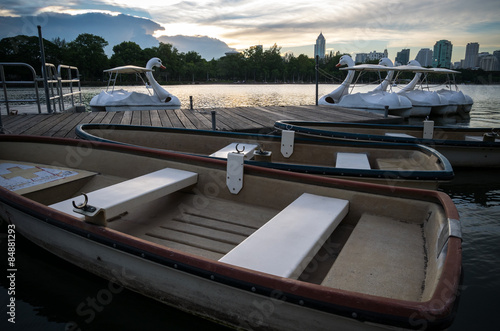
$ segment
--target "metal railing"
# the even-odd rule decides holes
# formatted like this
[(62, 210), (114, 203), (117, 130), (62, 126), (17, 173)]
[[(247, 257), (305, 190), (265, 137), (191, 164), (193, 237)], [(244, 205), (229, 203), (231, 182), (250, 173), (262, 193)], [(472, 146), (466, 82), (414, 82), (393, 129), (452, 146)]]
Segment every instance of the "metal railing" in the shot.
[[(80, 82), (80, 76), (78, 68), (73, 66), (65, 65), (59, 65), (58, 67), (59, 85), (62, 104), (64, 110), (64, 97), (70, 97), (72, 107), (75, 107), (75, 95), (78, 95), (80, 105), (82, 102), (82, 94)], [(64, 88), (70, 89), (68, 93), (64, 93)], [(63, 85), (67, 83), (67, 86)], [(74, 84), (78, 84), (75, 87)], [(74, 89), (77, 88), (77, 90)]]
[[(63, 108), (63, 104), (62, 104), (59, 86), (59, 78), (56, 69), (55, 65), (50, 63), (46, 63), (46, 68), (47, 78), (46, 82), (48, 89), (49, 94), (46, 96), (50, 100), (46, 100), (47, 104), (47, 110), (49, 114), (57, 110), (57, 105), (59, 105), (59, 111), (62, 112)], [(48, 103), (52, 103), (52, 107), (49, 107)], [(43, 67), (42, 70), (43, 73)]]
[[(0, 62), (0, 76), (4, 98), (0, 99), (0, 103), (5, 103), (7, 114), (11, 115), (9, 103), (36, 103), (38, 111), (38, 113), (42, 113), (41, 108), (41, 101), (39, 89), (39, 83), (44, 81), (36, 73), (31, 65), (24, 63), (10, 63)], [(71, 107), (75, 108), (75, 96), (77, 96), (77, 102), (82, 103), (82, 94), (79, 76), (79, 72), (77, 67), (65, 65), (59, 65), (56, 70), (56, 66), (50, 63), (46, 63), (47, 80), (48, 100), (45, 100), (47, 107), (47, 112), (51, 113), (55, 111), (63, 112), (67, 110), (65, 103), (65, 99), (69, 99), (71, 103)], [(30, 71), (32, 80), (7, 80), (7, 76), (5, 73), (5, 67), (26, 67)], [(9, 98), (8, 88), (9, 86), (33, 87), (34, 92), (29, 97), (19, 98)]]
[[(33, 67), (28, 64), (24, 63), (5, 63), (1, 62), (0, 65), (0, 77), (3, 89), (4, 99), (0, 99), (0, 103), (4, 103), (6, 107), (7, 114), (10, 114), (9, 102), (32, 102), (37, 103), (38, 113), (41, 113), (40, 100), (40, 96), (38, 86), (38, 79), (35, 71)], [(35, 93), (35, 98), (11, 99), (9, 101), (7, 87), (10, 86), (20, 86), (29, 85), (33, 86)], [(32, 80), (7, 80), (5, 73), (5, 67), (17, 67), (26, 67), (31, 72), (32, 76)]]

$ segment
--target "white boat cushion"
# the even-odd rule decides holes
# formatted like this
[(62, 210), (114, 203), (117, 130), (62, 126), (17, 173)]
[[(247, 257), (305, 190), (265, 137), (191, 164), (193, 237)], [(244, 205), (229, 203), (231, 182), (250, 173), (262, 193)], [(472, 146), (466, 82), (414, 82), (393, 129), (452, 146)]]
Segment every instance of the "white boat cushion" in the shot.
[[(146, 202), (151, 201), (179, 190), (196, 183), (197, 181), (197, 173), (170, 168), (160, 170), (91, 192), (87, 193), (89, 205), (105, 210), (105, 218), (109, 219), (117, 216), (128, 210)], [(66, 213), (78, 218), (84, 220), (85, 216), (79, 213), (73, 212), (73, 200), (77, 205), (85, 201), (82, 195), (50, 205), (50, 207)]]
[(348, 212), (349, 201), (333, 198), (304, 193), (269, 221), (220, 259), (219, 261), (230, 264), (271, 274), (278, 276), (297, 279), (324, 243)]
[(337, 152), (336, 167), (338, 168), (361, 169), (371, 169), (367, 154), (363, 153), (347, 153), (339, 152), (338, 154)]
[(257, 144), (234, 143), (232, 143), (210, 155), (212, 157), (222, 158), (226, 158), (227, 160), (227, 155), (230, 153), (238, 153), (239, 150), (243, 155), (244, 153), (245, 159), (250, 159), (254, 156), (253, 153), (258, 146)]
[(415, 138), (417, 137), (404, 133), (385, 133), (386, 136), (396, 137), (407, 138)]

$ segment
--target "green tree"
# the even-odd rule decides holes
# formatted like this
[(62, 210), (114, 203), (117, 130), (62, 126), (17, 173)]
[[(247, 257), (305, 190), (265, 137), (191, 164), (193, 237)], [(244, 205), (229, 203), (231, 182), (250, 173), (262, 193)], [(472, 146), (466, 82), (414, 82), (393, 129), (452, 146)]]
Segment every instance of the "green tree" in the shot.
[(164, 43), (160, 42), (159, 46), (152, 48), (152, 52), (146, 52), (148, 55), (148, 60), (152, 57), (157, 57), (161, 59), (163, 64), (166, 68), (166, 69), (160, 71), (159, 77), (163, 77), (163, 81), (169, 81), (179, 79), (180, 77), (181, 68), (182, 64), (179, 52), (172, 44)]
[(144, 67), (147, 61), (144, 57), (143, 52), (141, 48), (136, 42), (126, 41), (114, 46), (113, 49), (113, 54), (110, 59), (110, 66), (115, 67), (127, 65), (132, 65)]
[(64, 58), (66, 63), (78, 67), (83, 80), (97, 80), (103, 78), (103, 70), (109, 68), (109, 61), (104, 51), (104, 47), (108, 45), (108, 42), (101, 37), (91, 34), (84, 33), (79, 35), (76, 39), (68, 44), (67, 51)]
[(217, 62), (217, 73), (219, 77), (225, 80), (230, 80), (235, 81), (242, 80), (246, 80), (245, 74), (246, 68), (246, 63), (244, 55), (240, 53), (236, 54), (232, 54), (225, 56), (221, 57)]
[[(18, 36), (6, 38), (0, 40), (0, 58), (2, 62), (19, 62), (26, 63), (32, 66), (39, 75), (41, 75), (41, 55), (40, 51), (39, 38), (35, 36), (18, 35)], [(47, 40), (43, 39), (46, 62), (56, 65), (60, 64), (61, 60), (62, 49), (55, 44)], [(26, 78), (24, 74), (22, 79)]]
[(280, 54), (281, 48), (274, 44), (271, 48), (263, 53), (263, 64), (264, 68), (265, 80), (270, 79), (276, 81), (282, 77), (282, 73), (284, 69), (284, 61)]
[(263, 73), (263, 50), (261, 46), (253, 46), (243, 52), (247, 61), (247, 65), (249, 73), (254, 81), (261, 80)]
[(206, 69), (205, 71), (207, 61), (201, 57), (201, 55), (194, 51), (192, 51), (185, 53), (181, 53), (181, 57), (183, 64), (183, 75), (185, 75), (187, 79), (192, 81), (199, 80), (203, 80)]

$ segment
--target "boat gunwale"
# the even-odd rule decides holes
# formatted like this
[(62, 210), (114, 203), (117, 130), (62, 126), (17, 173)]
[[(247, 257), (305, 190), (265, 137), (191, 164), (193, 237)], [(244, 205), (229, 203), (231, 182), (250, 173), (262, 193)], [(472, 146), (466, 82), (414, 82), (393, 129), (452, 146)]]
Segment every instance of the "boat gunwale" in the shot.
[[(441, 327), (451, 324), (453, 318), (452, 313), (457, 302), (461, 271), (461, 239), (450, 236), (448, 242), (448, 252), (444, 262), (443, 271), (432, 296), (428, 301), (419, 302), (388, 298), (326, 287), (301, 281), (271, 275), (231, 265), (201, 257), (149, 242), (115, 230), (98, 226), (80, 221), (69, 215), (0, 187), (0, 201), (51, 225), (110, 247), (168, 267), (179, 270), (231, 286), (245, 289), (267, 297), (271, 291), (281, 291), (290, 303), (356, 319), (416, 328), (421, 324), (413, 325), (411, 318), (415, 321), (424, 320), (427, 326)], [(277, 177), (326, 186), (351, 189), (358, 191), (401, 197), (413, 197), (440, 204), (443, 208), (447, 219), (459, 219), (458, 212), (450, 197), (442, 192), (401, 187), (388, 187), (381, 185), (286, 172), (249, 165), (245, 167), (245, 174)], [(227, 162), (193, 156), (129, 146), (84, 141), (76, 139), (1, 135), (0, 141), (31, 142), (78, 146), (82, 144), (116, 152), (132, 153), (157, 158), (184, 161), (192, 161), (198, 164), (209, 164), (215, 167), (225, 168)]]
[[(358, 123), (342, 122), (326, 122), (304, 121), (296, 121), (280, 120), (275, 122), (274, 127), (278, 129), (282, 129), (293, 130), (299, 133), (308, 134), (319, 137), (338, 139), (350, 139), (362, 141), (371, 141), (410, 144), (422, 144), (432, 146), (449, 146), (472, 147), (500, 147), (500, 143), (496, 142), (472, 141), (414, 138), (390, 136), (370, 134), (354, 133), (339, 131), (323, 130), (307, 127), (308, 125), (321, 127), (324, 126), (354, 127), (368, 128), (406, 129), (413, 130), (423, 130), (423, 126), (409, 125), (387, 124)], [(475, 128), (434, 126), (434, 129), (446, 132), (461, 130), (462, 131), (474, 133), (484, 133), (494, 131), (500, 131), (500, 128)]]
[[(359, 147), (395, 149), (409, 149), (429, 155), (435, 155), (439, 163), (443, 166), (443, 170), (398, 170), (376, 169), (355, 169), (308, 165), (296, 165), (292, 163), (258, 161), (252, 160), (244, 160), (246, 164), (297, 172), (304, 172), (312, 174), (339, 176), (345, 177), (350, 176), (369, 179), (387, 179), (392, 180), (396, 179), (413, 180), (436, 180), (445, 181), (454, 179), (454, 172), (451, 164), (441, 153), (429, 147), (418, 144), (382, 143), (343, 141), (339, 140), (334, 144), (344, 147), (348, 147), (352, 146)], [(193, 133), (212, 136), (223, 136), (234, 135), (235, 137), (250, 138), (261, 138), (265, 142), (266, 139), (281, 139), (282, 136), (234, 132), (224, 132), (204, 130), (198, 130), (179, 128), (169, 128), (131, 125), (109, 124), (80, 124), (75, 128), (75, 132), (78, 137), (91, 141), (113, 143), (128, 146), (140, 146), (99, 137), (84, 130), (87, 129), (124, 130), (147, 131), (187, 134)], [(296, 142), (308, 144), (320, 144), (327, 145), (332, 143), (324, 139), (296, 137)], [(209, 158), (215, 158), (210, 156), (177, 151), (175, 152), (190, 155), (194, 155)]]

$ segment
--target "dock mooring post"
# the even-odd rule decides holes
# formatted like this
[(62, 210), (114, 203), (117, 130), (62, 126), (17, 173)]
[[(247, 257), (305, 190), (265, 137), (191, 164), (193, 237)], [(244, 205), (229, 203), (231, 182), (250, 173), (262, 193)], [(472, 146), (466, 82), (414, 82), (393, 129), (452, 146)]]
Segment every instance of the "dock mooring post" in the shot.
[(42, 66), (42, 72), (44, 85), (46, 100), (46, 104), (48, 113), (52, 113), (50, 96), (47, 78), (48, 75), (47, 72), (45, 57), (43, 41), (41, 29), (40, 25), (37, 26), (38, 30), (39, 40), (41, 58)]
[(193, 96), (191, 96), (189, 97), (190, 101), (190, 110), (193, 110)]
[(214, 110), (211, 111), (212, 126), (212, 130), (215, 131), (216, 131), (216, 111)]
[(316, 83), (315, 100), (315, 105), (318, 106), (318, 89), (319, 79), (318, 75), (319, 63), (319, 55), (316, 55), (315, 62), (315, 79)]

